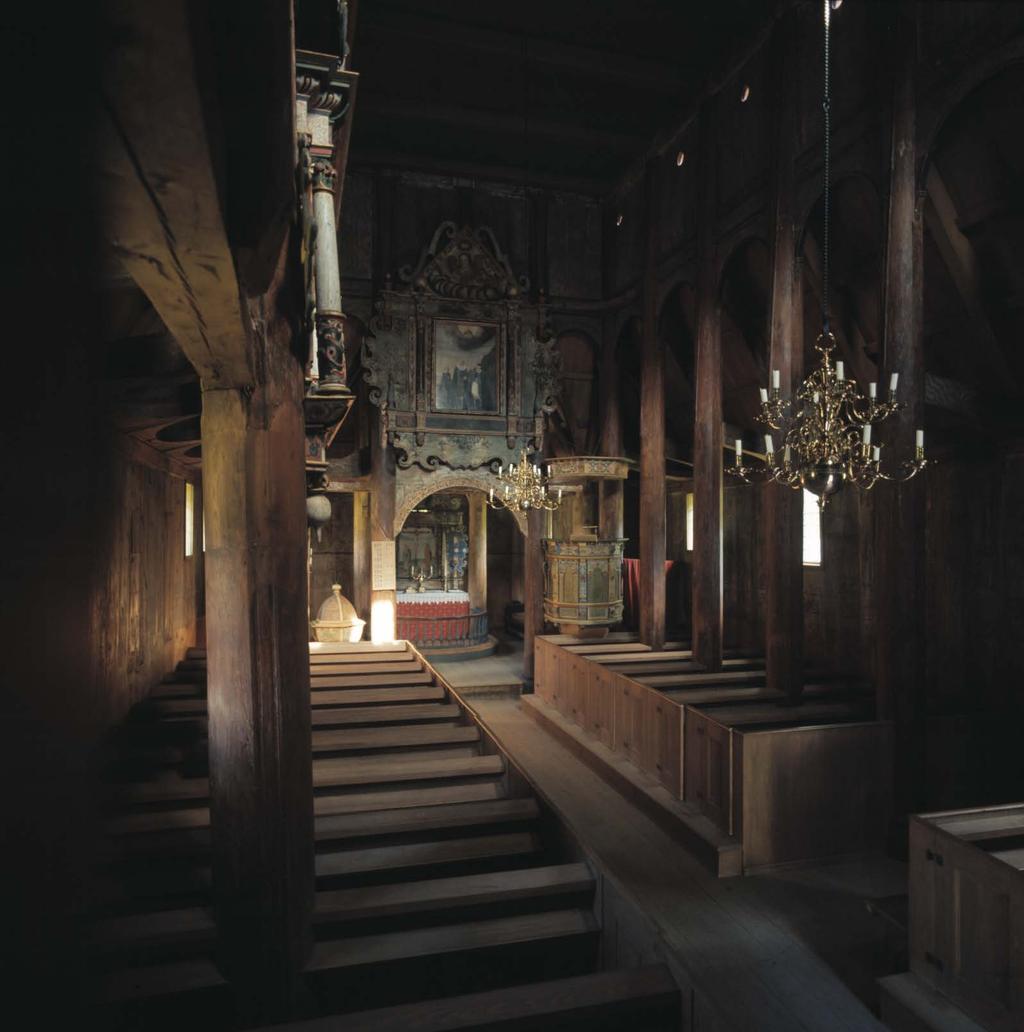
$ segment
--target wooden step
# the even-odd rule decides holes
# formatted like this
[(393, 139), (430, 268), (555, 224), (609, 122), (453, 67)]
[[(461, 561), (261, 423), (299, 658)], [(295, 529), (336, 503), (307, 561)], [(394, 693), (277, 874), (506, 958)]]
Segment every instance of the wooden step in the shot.
[(318, 892), (316, 896), (314, 920), (319, 923), (358, 920), (502, 902), (592, 892), (595, 884), (593, 874), (584, 863), (539, 867)]
[[(513, 799), (496, 798), (492, 790), (481, 801), (479, 792), (472, 793), (470, 802), (449, 802), (431, 803), (429, 795), (422, 803), (416, 799), (395, 809), (357, 810), (346, 813), (319, 813), (315, 819), (315, 837), (321, 841), (413, 832), (474, 825), (519, 822), (535, 819), (540, 812), (533, 798)], [(151, 811), (123, 815), (109, 821), (106, 826), (107, 833), (116, 837), (201, 831), (211, 826), (208, 806), (196, 806), (171, 810)], [(463, 786), (472, 789), (492, 789), (492, 784)], [(391, 797), (407, 793), (385, 793), (388, 802), (396, 802)], [(451, 789), (420, 790), (414, 792), (451, 792)], [(329, 803), (334, 797), (322, 797), (317, 803)]]
[(310, 642), (309, 647), (311, 661), (315, 661), (324, 656), (338, 656), (364, 654), (375, 655), (381, 655), (387, 653), (406, 653), (410, 651), (406, 642), (402, 641), (376, 644), (366, 641), (354, 642), (356, 643), (338, 642)]
[(499, 755), (476, 756), (430, 759), (413, 756), (384, 756), (318, 760), (313, 763), (313, 787), (340, 787), (413, 781), (500, 775), (504, 773), (504, 759)]
[(528, 855), (539, 851), (542, 845), (539, 836), (531, 832), (511, 832), (500, 834), (441, 840), (362, 849), (349, 849), (336, 852), (317, 854), (315, 862), (316, 877), (320, 878), (345, 876), (406, 868), (427, 867), (464, 861)]
[(501, 946), (596, 935), (600, 927), (590, 910), (568, 909), (452, 925), (409, 930), (394, 933), (323, 942), (316, 944), (307, 967), (307, 971), (319, 971)]
[(199, 660), (207, 660), (207, 650), (203, 647), (189, 647), (186, 652), (186, 659)]
[(371, 811), (403, 809), (413, 807), (442, 805), (504, 798), (504, 789), (500, 781), (488, 781), (436, 786), (324, 796), (314, 798), (314, 814), (318, 817), (339, 814), (363, 813)]
[(193, 698), (184, 698), (156, 699), (151, 703), (154, 714), (159, 717), (177, 718), (184, 717), (205, 717), (207, 713), (206, 695)]
[(407, 650), (387, 652), (362, 652), (345, 654), (333, 653), (310, 655), (310, 670), (312, 674), (321, 668), (335, 666), (343, 668), (349, 665), (359, 666), (372, 663), (382, 667), (392, 664), (400, 665), (419, 660), (414, 653)]
[(311, 694), (313, 707), (328, 706), (394, 704), (405, 702), (416, 702), (439, 701), (446, 699), (446, 690), (440, 685), (427, 684), (418, 686), (383, 687), (360, 689), (319, 690)]
[(199, 682), (195, 681), (164, 681), (154, 687), (150, 693), (150, 699), (190, 698), (197, 699), (206, 698), (206, 681)]
[(461, 710), (457, 704), (435, 702), (422, 705), (381, 705), (365, 707), (347, 707), (336, 709), (312, 709), (312, 724), (314, 728), (334, 726), (354, 726), (376, 724), (391, 724), (422, 723), (434, 721), (455, 721), (461, 716)]
[(123, 785), (117, 787), (117, 794), (124, 802), (136, 804), (196, 800), (206, 800), (209, 795), (209, 781), (206, 777), (185, 778), (175, 774), (152, 781), (136, 782)]
[(113, 1002), (162, 997), (225, 985), (225, 981), (211, 959), (198, 958), (184, 961), (118, 970), (109, 975), (104, 986), (106, 1000)]
[(324, 689), (353, 689), (389, 686), (433, 684), (434, 676), (430, 671), (420, 669), (407, 672), (403, 670), (387, 673), (373, 673), (346, 675), (333, 674), (311, 678), (311, 690), (317, 694)]
[(330, 663), (324, 662), (310, 665), (310, 675), (313, 680), (328, 676), (352, 676), (370, 674), (406, 673), (422, 670), (423, 666), (417, 657), (411, 654), (394, 654), (394, 659), (388, 663), (377, 660), (369, 662)]
[(157, 947), (172, 947), (201, 945), (213, 942), (216, 935), (216, 924), (210, 912), (204, 908), (195, 907), (176, 910), (148, 912), (106, 919), (95, 924), (91, 938), (92, 946), (104, 950), (139, 949)]
[(314, 731), (312, 738), (313, 752), (408, 748), (423, 746), (477, 742), (480, 738), (479, 729), (474, 725), (422, 725), (363, 728), (339, 730)]
[(665, 964), (646, 967), (617, 969), (494, 990), (324, 1018), (275, 1027), (276, 1032), (482, 1032), (488, 1030), (513, 1032), (551, 1032), (562, 1029), (634, 1029), (638, 1032), (663, 1032), (678, 1028), (681, 1005), (679, 989)]

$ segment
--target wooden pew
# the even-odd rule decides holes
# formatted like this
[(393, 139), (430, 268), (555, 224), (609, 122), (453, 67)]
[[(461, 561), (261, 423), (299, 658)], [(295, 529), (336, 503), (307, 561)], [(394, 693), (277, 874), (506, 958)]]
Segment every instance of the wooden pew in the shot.
[(688, 706), (685, 727), (685, 800), (700, 806), (703, 813), (742, 843), (745, 870), (842, 854), (856, 854), (883, 847), (891, 809), (892, 724), (865, 719), (866, 704), (823, 699), (792, 707), (769, 703)]

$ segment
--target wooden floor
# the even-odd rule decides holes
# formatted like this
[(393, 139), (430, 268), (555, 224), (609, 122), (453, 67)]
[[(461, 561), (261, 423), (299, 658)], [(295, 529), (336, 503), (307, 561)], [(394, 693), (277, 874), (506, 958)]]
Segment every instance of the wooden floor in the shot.
[(769, 1032), (776, 1030), (875, 1030), (884, 1028), (870, 1010), (877, 1005), (876, 977), (885, 973), (885, 923), (868, 912), (866, 901), (906, 892), (905, 865), (883, 859), (836, 862), (723, 881), (714, 878), (689, 852), (526, 716), (516, 702), (498, 699), (472, 699), (470, 705), (604, 869), (657, 925), (669, 950), (696, 989), (695, 1011), (708, 1017), (697, 1027), (712, 1027), (716, 1016), (730, 1027)]

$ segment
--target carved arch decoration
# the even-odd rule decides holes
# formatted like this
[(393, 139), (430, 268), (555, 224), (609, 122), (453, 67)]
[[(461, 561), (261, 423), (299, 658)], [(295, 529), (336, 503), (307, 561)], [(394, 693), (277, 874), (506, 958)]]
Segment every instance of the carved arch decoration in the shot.
[(360, 358), (370, 402), (382, 410), (382, 431), (395, 450), (398, 470), (455, 471), (491, 470), (543, 445), (544, 414), (554, 410), (559, 392), (558, 354), (546, 323), (545, 304), (529, 300), (527, 277), (517, 275), (491, 228), (462, 226), (446, 220), (437, 227), (415, 265), (399, 268), (396, 283), (389, 274), (373, 299), (374, 312)]
[[(442, 476), (422, 474), (409, 478), (398, 485), (394, 523), (394, 538), (401, 532), (408, 517), (414, 509), (430, 496), (442, 491), (462, 490), (486, 493), (493, 484), (488, 473), (482, 471)], [(526, 515), (508, 510), (515, 521), (519, 530), (525, 537), (527, 533)]]

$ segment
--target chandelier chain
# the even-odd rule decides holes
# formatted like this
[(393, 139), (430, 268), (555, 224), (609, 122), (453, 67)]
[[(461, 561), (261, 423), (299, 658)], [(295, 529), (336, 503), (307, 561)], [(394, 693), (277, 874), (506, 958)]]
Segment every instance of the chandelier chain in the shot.
[(823, 176), (824, 181), (823, 200), (823, 247), (822, 304), (823, 327), (827, 334), (830, 327), (830, 295), (831, 207), (831, 91), (830, 87), (831, 73), (831, 0), (824, 0), (824, 88), (823, 95), (824, 139)]

